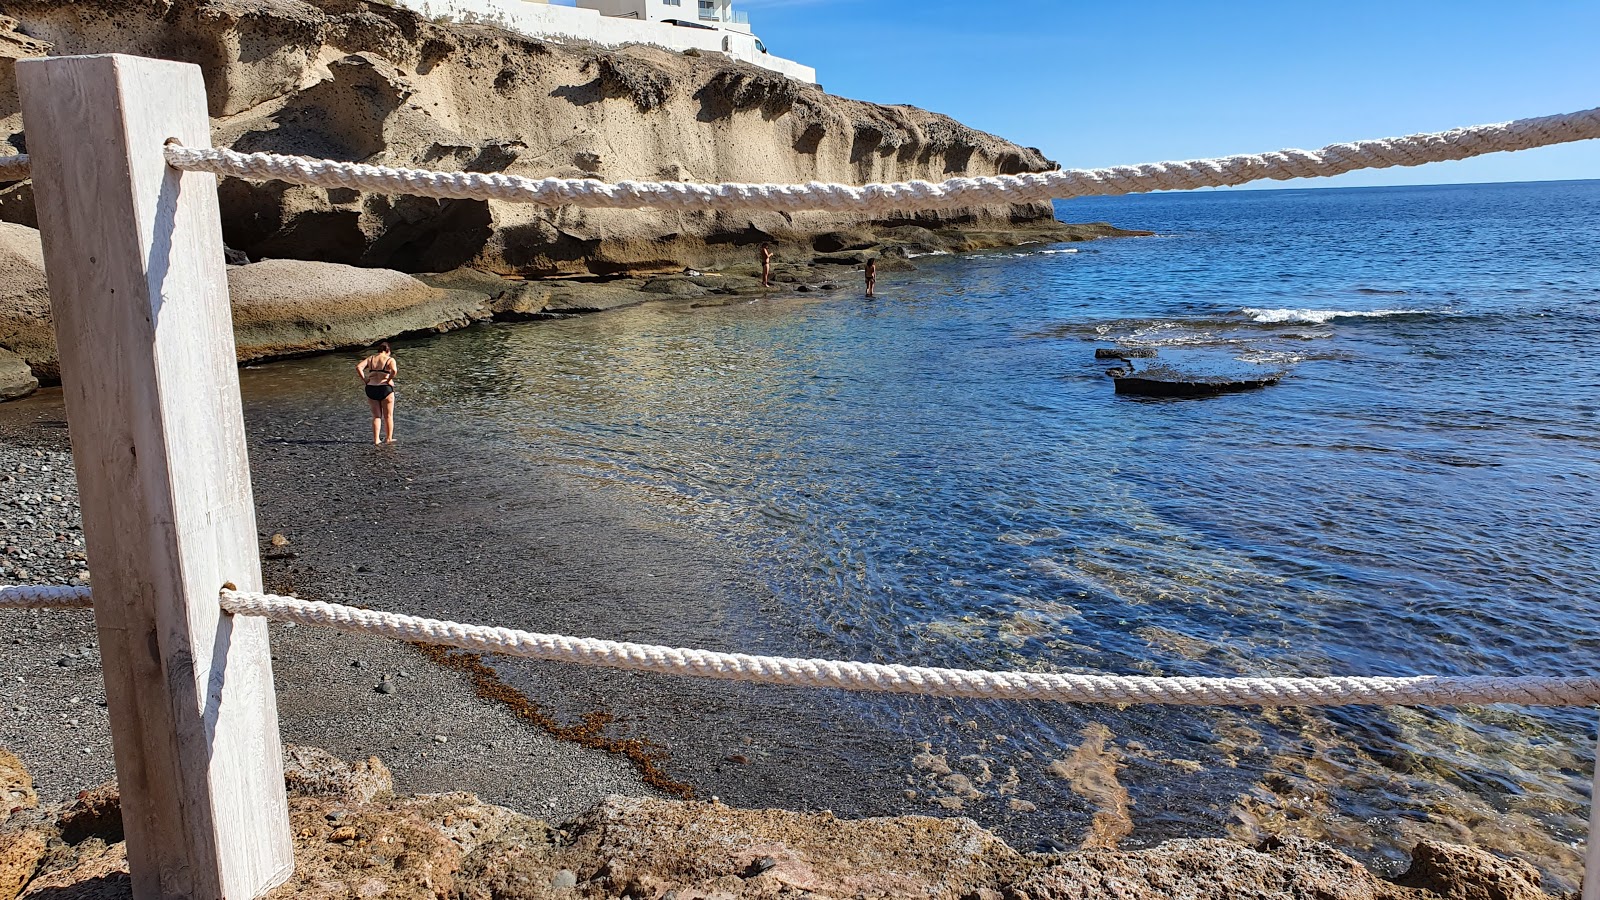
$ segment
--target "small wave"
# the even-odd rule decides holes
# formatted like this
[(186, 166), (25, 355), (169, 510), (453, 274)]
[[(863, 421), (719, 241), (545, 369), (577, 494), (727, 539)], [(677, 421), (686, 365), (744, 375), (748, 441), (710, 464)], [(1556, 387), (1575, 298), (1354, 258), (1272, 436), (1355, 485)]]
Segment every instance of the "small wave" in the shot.
[(1405, 295), (1410, 292), (1400, 289), (1357, 288), (1354, 293), (1366, 295)]
[(1042, 255), (1067, 254), (1076, 254), (1080, 252), (1080, 250), (1073, 248), (1062, 248), (1060, 249), (1047, 249), (1038, 252)]
[(952, 255), (951, 251), (941, 250), (934, 250), (926, 252), (910, 252), (906, 253), (905, 258), (910, 259), (933, 256), (937, 256)]
[(1346, 318), (1378, 318), (1407, 315), (1420, 315), (1429, 314), (1429, 310), (1415, 309), (1353, 310), (1329, 310), (1282, 308), (1275, 309), (1245, 308), (1241, 311), (1256, 323), (1267, 324), (1292, 323), (1307, 324), (1323, 324), (1335, 319)]

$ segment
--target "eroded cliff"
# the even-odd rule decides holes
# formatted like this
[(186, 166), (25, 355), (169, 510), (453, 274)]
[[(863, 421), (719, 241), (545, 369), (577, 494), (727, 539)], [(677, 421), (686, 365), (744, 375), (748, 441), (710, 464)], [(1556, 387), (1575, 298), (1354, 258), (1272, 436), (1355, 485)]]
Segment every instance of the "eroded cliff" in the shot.
[[(186, 60), (204, 68), (217, 143), (245, 151), (268, 151), (394, 165), (546, 176), (717, 182), (892, 181), (1039, 171), (1054, 166), (1040, 154), (920, 109), (854, 101), (715, 54), (692, 56), (639, 45), (618, 50), (529, 39), (494, 27), (438, 24), (409, 11), (362, 0), (0, 0), (0, 96), (0, 130), (14, 151), (26, 148), (15, 92), (14, 59), (34, 55), (117, 52)], [(484, 201), (441, 201), (228, 180), (221, 186), (227, 242), (253, 256), (309, 259), (420, 272), (471, 266), (498, 273), (549, 274), (640, 272), (723, 265), (766, 238), (798, 246), (828, 232), (916, 225), (936, 229), (957, 225), (992, 235), (1020, 224), (1050, 228), (1050, 210), (1039, 205), (976, 209), (879, 223), (822, 213), (790, 215), (544, 210)], [(0, 218), (32, 226), (30, 187), (23, 183), (0, 195)]]

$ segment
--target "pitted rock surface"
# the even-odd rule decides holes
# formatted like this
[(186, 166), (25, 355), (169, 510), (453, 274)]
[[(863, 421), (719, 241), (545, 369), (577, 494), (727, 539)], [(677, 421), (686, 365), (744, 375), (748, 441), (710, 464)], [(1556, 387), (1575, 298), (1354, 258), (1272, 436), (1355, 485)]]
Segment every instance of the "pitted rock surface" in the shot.
[[(1272, 840), (1258, 849), (1228, 840), (1177, 840), (1139, 851), (1093, 850), (1047, 855), (1020, 853), (969, 820), (912, 816), (852, 821), (821, 813), (734, 809), (717, 803), (612, 797), (559, 828), (464, 793), (393, 796), (387, 770), (376, 758), (352, 765), (315, 748), (289, 747), (284, 755), (297, 868), (289, 882), (267, 895), (275, 900), (383, 897), (423, 900), (531, 900), (676, 897), (680, 900), (803, 897), (831, 900), (916, 897), (934, 900), (1199, 900), (1548, 900), (1534, 868), (1463, 846), (1419, 844), (1411, 870), (1393, 881), (1381, 878), (1332, 848), (1303, 839)], [(108, 814), (120, 806), (113, 790), (103, 787), (45, 815), (16, 815), (0, 826), (0, 898), (129, 898), (126, 853)], [(0, 750), (0, 784), (26, 783), (15, 774)]]

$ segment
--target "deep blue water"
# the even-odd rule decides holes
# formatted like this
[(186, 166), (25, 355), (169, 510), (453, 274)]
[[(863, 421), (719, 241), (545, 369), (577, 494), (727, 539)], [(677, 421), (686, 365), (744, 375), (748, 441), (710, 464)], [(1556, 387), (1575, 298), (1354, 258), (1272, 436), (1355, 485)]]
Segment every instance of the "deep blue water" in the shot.
[[(813, 295), (708, 309), (668, 303), (568, 321), (480, 329), (407, 348), (410, 407), (446, 420), (504, 423), (524, 453), (717, 542), (765, 591), (760, 619), (719, 624), (728, 644), (770, 652), (969, 667), (1155, 674), (1578, 674), (1600, 666), (1600, 546), (1593, 516), (1600, 497), (1600, 181), (1511, 185), (1200, 193), (1070, 201), (1059, 217), (1156, 231), (1159, 236), (915, 260), (918, 271), (880, 275), (880, 300)], [(825, 780), (837, 769), (908, 812), (961, 813), (1045, 847), (1194, 835), (1294, 832), (1328, 838), (1381, 865), (1423, 834), (1471, 842), (1536, 861), (1557, 884), (1572, 876), (1586, 813), (1594, 718), (1589, 710), (1353, 710), (1274, 713), (962, 704), (821, 695), (792, 703), (847, 704), (864, 738), (800, 777)], [(1115, 396), (1094, 347), (1157, 347), (1164, 365), (1284, 374), (1266, 390), (1201, 400), (1145, 401)], [(646, 633), (598, 635), (668, 641), (682, 635), (669, 616)], [(676, 598), (672, 615), (694, 619), (693, 599)], [(972, 785), (944, 779), (935, 755)]]

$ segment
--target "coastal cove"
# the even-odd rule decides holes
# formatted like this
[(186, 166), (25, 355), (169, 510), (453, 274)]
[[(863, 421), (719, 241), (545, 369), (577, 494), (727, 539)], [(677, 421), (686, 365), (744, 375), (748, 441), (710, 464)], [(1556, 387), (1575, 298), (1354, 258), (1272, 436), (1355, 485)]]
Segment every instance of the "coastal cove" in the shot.
[[(313, 597), (540, 631), (754, 652), (992, 668), (1180, 674), (1562, 674), (1587, 672), (1600, 634), (1594, 549), (1581, 539), (1596, 499), (1600, 372), (1588, 355), (1600, 291), (1598, 182), (1434, 188), (1209, 193), (1069, 202), (1057, 214), (1157, 231), (1148, 240), (1039, 245), (917, 260), (918, 270), (883, 274), (874, 304), (839, 290), (708, 306), (690, 297), (573, 319), (488, 326), (402, 343), (402, 445), (385, 453), (360, 444), (361, 414), (345, 354), (266, 364), (242, 372), (262, 530), (286, 535), (295, 554), (266, 564), (275, 586)], [(1021, 848), (1140, 847), (1174, 837), (1307, 834), (1393, 873), (1416, 838), (1443, 837), (1529, 860), (1557, 887), (1573, 884), (1586, 809), (1593, 726), (1584, 710), (1125, 711), (857, 697), (494, 662), (498, 675), (566, 723), (603, 710), (607, 734), (651, 741), (670, 780), (737, 806), (971, 816)], [(1283, 370), (1283, 382), (1258, 393), (1202, 401), (1148, 402), (1114, 398), (1095, 347), (1150, 348), (1172, 365)], [(0, 413), (50, 420), (48, 392)], [(452, 711), (411, 707), (424, 737)], [(353, 740), (339, 754), (385, 751)], [(403, 776), (411, 746), (389, 761)]]

